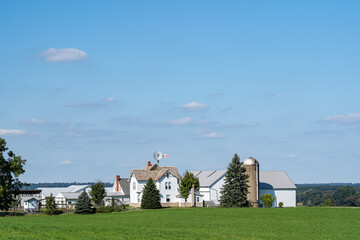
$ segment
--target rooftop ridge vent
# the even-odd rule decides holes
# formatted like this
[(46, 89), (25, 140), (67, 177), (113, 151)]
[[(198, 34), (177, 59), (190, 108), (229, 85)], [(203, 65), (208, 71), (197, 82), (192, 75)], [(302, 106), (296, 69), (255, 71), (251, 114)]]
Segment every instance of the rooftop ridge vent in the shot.
[(214, 174), (216, 171), (217, 170), (214, 171), (207, 176), (207, 178)]

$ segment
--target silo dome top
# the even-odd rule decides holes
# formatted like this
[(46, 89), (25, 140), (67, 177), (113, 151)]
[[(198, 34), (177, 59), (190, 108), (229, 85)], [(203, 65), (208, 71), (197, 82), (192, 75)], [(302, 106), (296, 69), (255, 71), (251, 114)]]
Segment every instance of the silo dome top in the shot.
[(244, 160), (244, 165), (255, 165), (257, 161), (256, 160), (256, 159), (251, 157)]

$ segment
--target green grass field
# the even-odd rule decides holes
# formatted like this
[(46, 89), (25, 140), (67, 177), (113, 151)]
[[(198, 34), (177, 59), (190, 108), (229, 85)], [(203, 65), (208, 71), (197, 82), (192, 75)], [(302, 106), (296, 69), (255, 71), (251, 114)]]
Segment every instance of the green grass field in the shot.
[(248, 208), (250, 209), (194, 208), (183, 209), (177, 208), (172, 209), (150, 210), (88, 215), (80, 215), (68, 214), (57, 216), (49, 216), (39, 215), (19, 217), (0, 217), (0, 239), (360, 239), (360, 208), (316, 208), (260, 209)]

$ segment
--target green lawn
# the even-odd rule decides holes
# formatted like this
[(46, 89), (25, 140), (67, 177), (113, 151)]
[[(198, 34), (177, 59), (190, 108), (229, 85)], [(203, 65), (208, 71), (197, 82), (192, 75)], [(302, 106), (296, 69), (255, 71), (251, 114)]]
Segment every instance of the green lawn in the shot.
[(19, 217), (0, 217), (0, 239), (360, 239), (360, 208), (321, 208), (257, 209), (253, 208), (245, 209), (201, 208), (191, 208), (185, 209), (174, 208), (170, 209), (129, 211), (125, 212), (89, 215), (80, 215), (68, 214), (57, 216), (46, 216), (42, 215)]

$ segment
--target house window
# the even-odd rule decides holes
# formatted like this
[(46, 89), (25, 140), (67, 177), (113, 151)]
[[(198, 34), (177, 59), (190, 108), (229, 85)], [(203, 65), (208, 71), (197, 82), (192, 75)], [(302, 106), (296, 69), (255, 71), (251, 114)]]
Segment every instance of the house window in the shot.
[(196, 202), (199, 202), (199, 197), (197, 197), (196, 200)]
[(140, 195), (141, 194), (138, 194), (138, 198), (137, 201), (140, 202), (141, 202)]
[(165, 189), (168, 189), (168, 182), (165, 182)]
[(167, 173), (167, 178), (169, 178), (169, 173)]
[(165, 189), (171, 189), (171, 182), (165, 182)]
[(133, 182), (133, 190), (137, 189), (136, 188), (136, 182)]
[(170, 202), (170, 195), (166, 195), (166, 202)]
[(171, 182), (168, 182), (168, 189), (171, 189)]

